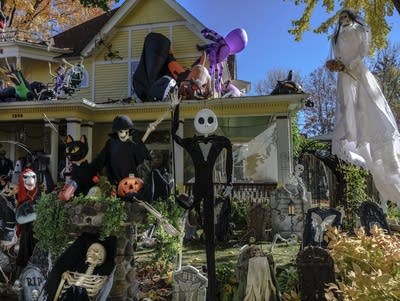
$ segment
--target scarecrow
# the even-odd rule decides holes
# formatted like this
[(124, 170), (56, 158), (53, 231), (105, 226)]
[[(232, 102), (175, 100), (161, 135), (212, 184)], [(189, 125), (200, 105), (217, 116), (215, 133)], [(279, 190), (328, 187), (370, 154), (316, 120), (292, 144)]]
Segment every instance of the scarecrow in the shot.
[(192, 206), (199, 206), (201, 202), (203, 203), (204, 215), (204, 219), (203, 226), (206, 239), (207, 270), (208, 274), (208, 283), (207, 300), (211, 301), (216, 300), (217, 291), (216, 291), (214, 225), (214, 196), (213, 169), (217, 158), (224, 148), (227, 152), (226, 165), (227, 185), (223, 194), (229, 195), (231, 191), (232, 171), (233, 162), (232, 155), (232, 146), (230, 140), (223, 136), (213, 135), (218, 126), (217, 117), (214, 112), (208, 109), (202, 109), (196, 114), (194, 122), (195, 128), (200, 135), (189, 138), (182, 138), (176, 134), (179, 124), (179, 104), (175, 109), (172, 127), (172, 134), (174, 141), (184, 148), (188, 152), (192, 159), (195, 170), (195, 182), (193, 188), (193, 198), (194, 202)]

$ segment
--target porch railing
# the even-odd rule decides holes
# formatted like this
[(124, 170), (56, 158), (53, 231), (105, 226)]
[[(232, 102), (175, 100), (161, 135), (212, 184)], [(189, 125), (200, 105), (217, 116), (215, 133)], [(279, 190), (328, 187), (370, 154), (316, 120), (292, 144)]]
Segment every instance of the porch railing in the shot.
[[(265, 199), (269, 197), (270, 192), (276, 189), (278, 183), (259, 183), (243, 182), (238, 183), (233, 183), (232, 196), (239, 199), (243, 201), (253, 201), (259, 199)], [(185, 193), (191, 196), (193, 189), (193, 183), (185, 183)], [(214, 183), (214, 191), (217, 193), (223, 190), (226, 184), (218, 183)]]

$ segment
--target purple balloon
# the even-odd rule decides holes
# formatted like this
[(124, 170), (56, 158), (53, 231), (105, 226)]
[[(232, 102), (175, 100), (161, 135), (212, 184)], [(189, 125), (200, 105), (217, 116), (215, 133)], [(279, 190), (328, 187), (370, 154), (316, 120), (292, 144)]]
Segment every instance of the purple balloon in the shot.
[(233, 54), (237, 53), (241, 51), (246, 47), (248, 40), (247, 34), (245, 30), (241, 28), (237, 28), (229, 32), (225, 38), (225, 42), (226, 42), (230, 49), (230, 53), (228, 54)]

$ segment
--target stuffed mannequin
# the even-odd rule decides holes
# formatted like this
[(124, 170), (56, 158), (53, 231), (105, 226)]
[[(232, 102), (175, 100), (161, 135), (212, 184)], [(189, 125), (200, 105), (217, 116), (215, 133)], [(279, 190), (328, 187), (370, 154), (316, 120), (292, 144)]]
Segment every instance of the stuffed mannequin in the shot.
[(112, 132), (104, 147), (96, 158), (91, 163), (94, 168), (99, 172), (105, 167), (107, 176), (111, 184), (117, 186), (122, 179), (127, 178), (131, 174), (137, 175), (137, 167), (145, 161), (143, 160), (151, 160), (150, 154), (144, 143), (140, 140), (133, 140), (132, 136), (134, 129), (133, 121), (126, 115), (120, 115), (115, 117), (113, 121)]
[(34, 209), (33, 207), (27, 205), (34, 205), (39, 197), (39, 191), (37, 183), (37, 176), (31, 169), (27, 168), (21, 172), (18, 185), (17, 209), (16, 214), (17, 224), (17, 236), (19, 236), (20, 242), (19, 250), (16, 263), (19, 268), (24, 268), (26, 265), (33, 252), (36, 242), (33, 236), (33, 222), (35, 218)]
[(211, 301), (216, 299), (217, 292), (216, 289), (215, 266), (214, 223), (214, 196), (213, 169), (217, 158), (224, 148), (227, 152), (226, 164), (227, 186), (225, 190), (226, 196), (230, 193), (232, 186), (231, 186), (233, 162), (232, 155), (232, 146), (230, 140), (223, 136), (212, 135), (218, 126), (217, 116), (210, 109), (204, 109), (198, 112), (195, 117), (194, 123), (196, 130), (200, 135), (189, 138), (182, 138), (176, 134), (179, 124), (179, 104), (175, 109), (172, 128), (172, 134), (174, 141), (184, 148), (188, 152), (192, 159), (195, 170), (195, 182), (193, 188), (194, 206), (198, 206), (202, 201), (204, 210), (204, 219), (203, 226), (206, 239), (207, 266), (208, 274), (208, 283), (207, 300)]
[(75, 141), (71, 135), (67, 135), (66, 141), (66, 156), (70, 164), (70, 170), (68, 174), (64, 173), (64, 176), (68, 176), (68, 180), (66, 180), (66, 183), (59, 195), (60, 200), (64, 201), (68, 201), (73, 195), (77, 195), (81, 194), (86, 195), (91, 187), (95, 185), (94, 178), (97, 174), (96, 170), (89, 164), (86, 158), (88, 151), (88, 144), (86, 136), (84, 135), (81, 136), (80, 140)]
[(171, 181), (170, 176), (166, 168), (164, 161), (164, 157), (162, 152), (153, 150), (151, 153), (151, 170), (148, 181), (145, 181), (150, 184), (148, 186), (151, 191), (150, 196), (151, 194), (151, 201), (156, 201), (160, 199), (164, 200), (167, 199), (170, 194), (170, 187)]

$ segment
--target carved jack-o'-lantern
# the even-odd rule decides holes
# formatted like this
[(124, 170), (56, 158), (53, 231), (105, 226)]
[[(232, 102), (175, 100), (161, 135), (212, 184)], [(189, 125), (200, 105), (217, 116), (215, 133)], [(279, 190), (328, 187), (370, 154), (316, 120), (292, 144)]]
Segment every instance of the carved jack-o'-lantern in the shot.
[(142, 188), (144, 184), (143, 180), (137, 177), (136, 177), (132, 174), (129, 175), (129, 176), (121, 180), (118, 185), (118, 190), (117, 192), (118, 196), (125, 196), (130, 193), (135, 193), (139, 192)]

